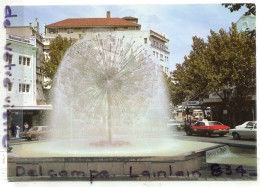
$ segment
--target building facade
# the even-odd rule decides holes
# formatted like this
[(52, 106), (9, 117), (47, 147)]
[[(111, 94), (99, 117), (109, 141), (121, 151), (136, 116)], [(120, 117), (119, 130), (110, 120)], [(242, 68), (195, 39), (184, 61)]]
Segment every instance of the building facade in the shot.
[(237, 28), (238, 32), (243, 32), (249, 30), (247, 31), (251, 31), (255, 29), (256, 29), (256, 16), (252, 15), (246, 15), (248, 16), (243, 15), (243, 17), (242, 15), (236, 23)]
[(12, 76), (8, 85), (7, 92), (7, 96), (9, 96), (13, 107), (8, 108), (8, 116), (9, 136), (15, 136), (15, 126), (19, 125), (22, 131), (23, 129), (23, 123), (28, 122), (30, 127), (38, 125), (44, 125), (44, 116), (47, 110), (51, 110), (51, 106), (45, 103), (45, 98), (43, 92), (43, 77), (40, 70), (41, 63), (40, 62), (40, 55), (43, 50), (43, 44), (41, 43), (42, 37), (39, 33), (39, 26), (36, 26), (38, 22), (36, 18), (35, 30), (30, 23), (30, 26), (11, 27), (6, 28), (6, 43), (10, 43), (9, 47), (12, 49), (9, 56), (9, 63), (15, 64), (11, 71)]
[(107, 18), (76, 18), (63, 20), (55, 23), (50, 24), (45, 26), (45, 31), (43, 40), (44, 46), (45, 44), (44, 51), (48, 52), (50, 42), (59, 35), (62, 37), (77, 39), (84, 39), (88, 40), (92, 39), (94, 34), (97, 33), (109, 32), (114, 35), (118, 37), (122, 37), (124, 36), (126, 40), (134, 40), (139, 44), (143, 44), (151, 57), (156, 64), (162, 66), (163, 71), (170, 77), (169, 66), (170, 55), (169, 48), (169, 39), (162, 35), (157, 33), (152, 30), (141, 30), (141, 26), (138, 22), (138, 18), (131, 17), (117, 18), (111, 18), (110, 12), (107, 12)]

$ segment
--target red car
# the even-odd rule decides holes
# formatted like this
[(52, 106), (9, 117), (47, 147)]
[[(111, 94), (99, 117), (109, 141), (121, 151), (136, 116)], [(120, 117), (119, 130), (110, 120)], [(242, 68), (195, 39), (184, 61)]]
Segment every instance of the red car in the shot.
[(206, 121), (199, 121), (194, 124), (195, 125), (187, 126), (185, 130), (187, 135), (198, 134), (206, 136), (210, 136), (214, 134), (218, 134), (219, 136), (223, 136), (229, 132), (230, 127), (227, 126), (217, 121), (210, 121), (204, 120)]

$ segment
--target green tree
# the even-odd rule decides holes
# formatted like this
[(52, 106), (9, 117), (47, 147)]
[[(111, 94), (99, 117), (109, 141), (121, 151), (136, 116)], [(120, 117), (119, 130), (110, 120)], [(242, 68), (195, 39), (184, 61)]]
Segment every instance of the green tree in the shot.
[(68, 49), (75, 41), (71, 39), (64, 38), (59, 35), (55, 38), (55, 39), (51, 41), (49, 49), (49, 54), (45, 56), (43, 55), (42, 54), (41, 63), (43, 64), (42, 69), (41, 67), (44, 76), (50, 79), (50, 81), (45, 84), (50, 85), (54, 84), (53, 83), (53, 80), (63, 57)]
[(228, 8), (230, 11), (231, 12), (240, 10), (242, 7), (246, 7), (248, 9), (245, 13), (244, 15), (252, 15), (250, 14), (256, 15), (256, 8), (255, 4), (249, 3), (234, 3), (236, 4), (229, 3), (225, 3), (221, 5), (226, 7), (224, 8)]
[[(191, 52), (185, 59), (183, 63), (176, 66), (176, 70), (174, 73), (174, 80), (178, 83), (176, 87), (183, 91), (179, 93), (187, 93), (178, 95), (184, 100), (187, 99), (199, 99), (205, 97), (211, 93), (216, 93), (222, 100), (223, 107), (242, 107), (244, 98), (254, 92), (256, 87), (256, 47), (255, 38), (250, 36), (246, 33), (238, 33), (235, 24), (232, 25), (228, 32), (222, 29), (218, 32), (210, 31), (207, 42), (202, 39), (197, 37), (193, 37), (193, 43)], [(234, 89), (229, 98), (222, 91), (228, 89)]]

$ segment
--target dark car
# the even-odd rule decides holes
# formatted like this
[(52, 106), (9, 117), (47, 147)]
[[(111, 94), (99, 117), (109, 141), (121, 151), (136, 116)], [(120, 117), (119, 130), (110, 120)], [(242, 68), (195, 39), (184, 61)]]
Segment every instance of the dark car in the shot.
[(48, 126), (34, 126), (29, 129), (29, 131), (25, 132), (21, 132), (20, 135), (21, 138), (26, 138), (24, 139), (30, 140), (34, 139), (37, 140), (41, 140), (46, 138), (50, 136), (50, 127)]
[(187, 135), (198, 134), (206, 136), (210, 136), (214, 134), (218, 134), (219, 136), (223, 136), (229, 132), (230, 127), (227, 126), (222, 124), (221, 122), (215, 121), (210, 121), (205, 120), (201, 121), (197, 121), (194, 125), (187, 125), (185, 130)]

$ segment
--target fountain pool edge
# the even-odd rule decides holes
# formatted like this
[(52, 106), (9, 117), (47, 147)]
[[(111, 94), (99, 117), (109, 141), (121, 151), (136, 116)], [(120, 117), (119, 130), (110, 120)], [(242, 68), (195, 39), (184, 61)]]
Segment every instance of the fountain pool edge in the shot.
[[(14, 157), (8, 156), (8, 180), (10, 181), (55, 180), (122, 180), (179, 180), (185, 178), (186, 175), (194, 173), (207, 165), (206, 160), (206, 151), (214, 149), (224, 145), (215, 145), (210, 147), (195, 151), (173, 156), (146, 156), (124, 157), (37, 157)], [(197, 177), (193, 176), (186, 176), (191, 179)], [(185, 176), (175, 176), (181, 173)], [(150, 175), (150, 177), (146, 176)]]

